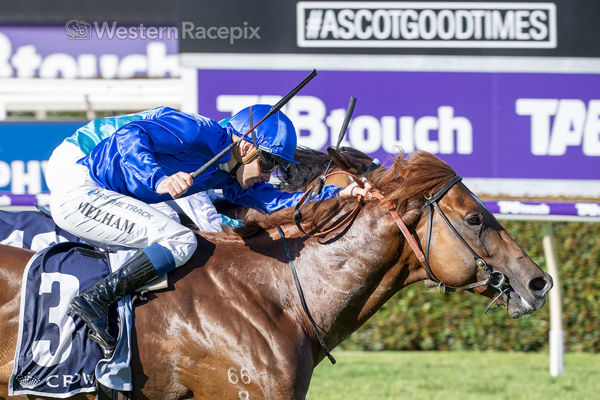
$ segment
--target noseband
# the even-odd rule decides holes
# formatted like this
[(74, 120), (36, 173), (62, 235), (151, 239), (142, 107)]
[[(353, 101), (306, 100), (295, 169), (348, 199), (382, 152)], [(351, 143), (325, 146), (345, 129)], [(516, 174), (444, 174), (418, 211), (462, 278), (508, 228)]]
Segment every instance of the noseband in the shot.
[[(424, 204), (427, 208), (428, 216), (428, 223), (425, 254), (420, 247), (391, 203), (387, 201), (379, 191), (374, 191), (372, 195), (385, 205), (399, 227), (407, 242), (420, 262), (425, 268), (428, 278), (432, 281), (437, 283), (440, 291), (444, 292), (458, 290), (466, 290), (487, 285), (496, 289), (499, 293), (490, 303), (486, 309), (486, 314), (490, 313), (500, 306), (491, 307), (500, 297), (510, 289), (506, 277), (502, 272), (494, 270), (483, 258), (479, 256), (460, 234), (452, 224), (439, 205), (439, 202), (443, 197), (454, 185), (462, 180), (461, 176), (455, 175), (447, 184), (433, 194), (425, 196), (425, 200)], [(449, 285), (441, 281), (433, 272), (430, 266), (429, 259), (429, 251), (431, 242), (433, 222), (433, 215), (436, 210), (441, 216), (445, 223), (473, 256), (476, 267), (485, 270), (488, 276), (483, 280), (470, 284), (459, 286), (455, 286)]]

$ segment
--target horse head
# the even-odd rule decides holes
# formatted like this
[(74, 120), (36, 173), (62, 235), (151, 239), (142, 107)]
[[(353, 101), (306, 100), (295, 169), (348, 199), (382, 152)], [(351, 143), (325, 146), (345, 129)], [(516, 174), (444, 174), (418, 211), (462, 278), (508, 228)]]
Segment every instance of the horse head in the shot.
[[(512, 238), (478, 198), (462, 184), (456, 174), (446, 163), (426, 152), (415, 152), (406, 160), (400, 155), (389, 171), (380, 171), (373, 177), (376, 184), (384, 194), (387, 201), (393, 204), (416, 239), (416, 249), (407, 249), (415, 256), (421, 255), (420, 266), (413, 271), (419, 280), (429, 279), (441, 288), (464, 289), (492, 298), (500, 304), (505, 305), (510, 316), (516, 319), (541, 308), (546, 302), (546, 293), (553, 287), (552, 278), (541, 270)], [(397, 231), (398, 227), (389, 227)]]

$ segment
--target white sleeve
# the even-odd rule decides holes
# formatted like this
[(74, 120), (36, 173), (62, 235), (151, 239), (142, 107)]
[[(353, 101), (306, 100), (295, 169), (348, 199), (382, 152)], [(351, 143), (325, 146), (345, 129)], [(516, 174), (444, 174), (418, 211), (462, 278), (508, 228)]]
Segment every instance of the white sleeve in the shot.
[(201, 232), (221, 232), (223, 231), (221, 215), (217, 211), (206, 192), (200, 192), (195, 194), (174, 200), (175, 202), (181, 209), (196, 225)]

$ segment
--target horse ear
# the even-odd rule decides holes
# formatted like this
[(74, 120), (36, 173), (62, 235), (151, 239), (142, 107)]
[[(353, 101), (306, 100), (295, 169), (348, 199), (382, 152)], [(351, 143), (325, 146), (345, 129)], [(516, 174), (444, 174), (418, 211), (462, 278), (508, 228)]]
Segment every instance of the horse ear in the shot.
[(364, 161), (352, 156), (349, 152), (343, 152), (336, 149), (330, 146), (326, 149), (329, 155), (335, 165), (343, 170), (351, 173), (356, 175), (360, 175), (364, 173), (368, 166), (364, 166)]

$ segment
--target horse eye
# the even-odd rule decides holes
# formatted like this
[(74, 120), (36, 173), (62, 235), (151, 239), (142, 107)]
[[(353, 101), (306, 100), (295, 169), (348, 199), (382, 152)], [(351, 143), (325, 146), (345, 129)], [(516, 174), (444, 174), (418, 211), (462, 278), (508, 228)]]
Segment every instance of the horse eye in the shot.
[(472, 226), (481, 225), (483, 221), (480, 215), (472, 215), (467, 218), (467, 223)]

